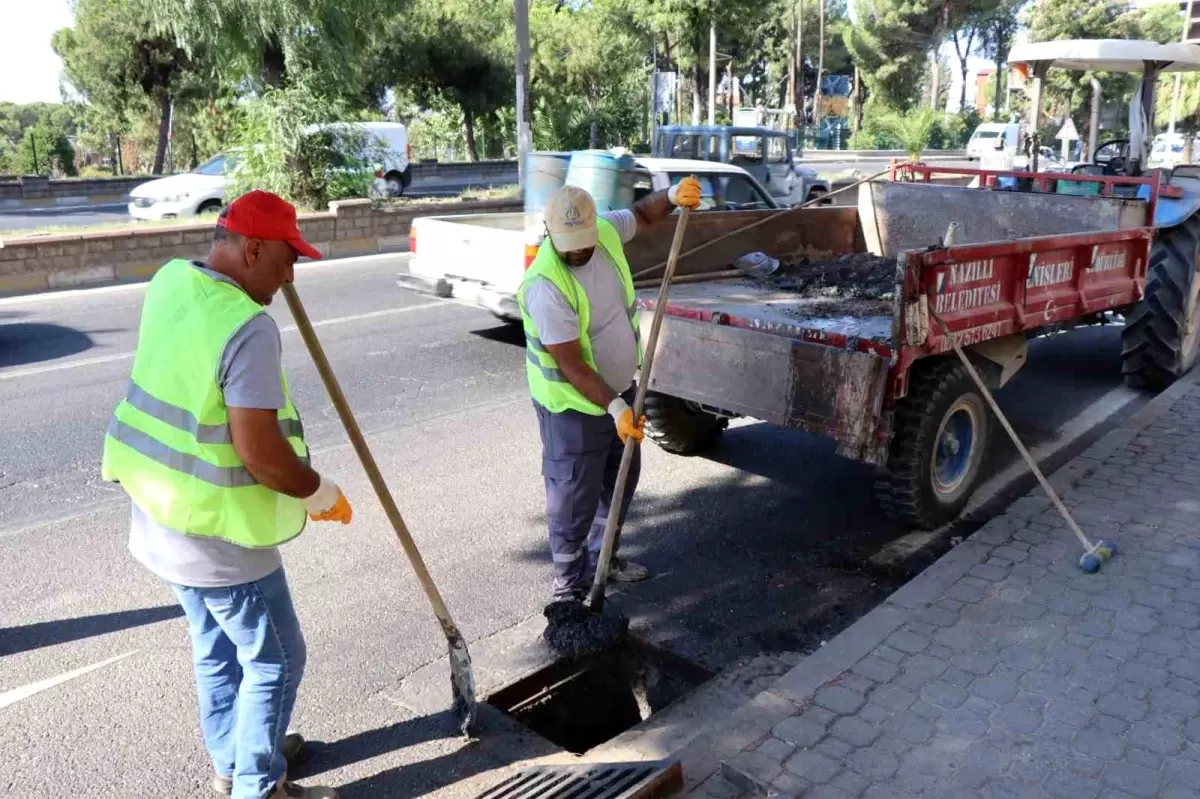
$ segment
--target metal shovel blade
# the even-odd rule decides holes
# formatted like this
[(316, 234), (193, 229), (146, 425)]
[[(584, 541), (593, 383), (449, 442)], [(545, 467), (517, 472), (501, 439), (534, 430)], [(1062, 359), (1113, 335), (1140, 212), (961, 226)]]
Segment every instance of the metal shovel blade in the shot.
[(460, 637), (448, 639), (449, 647), (449, 662), (451, 671), (452, 709), (459, 722), (460, 731), (467, 738), (474, 737), (477, 715), (476, 689), (470, 655), (464, 640)]

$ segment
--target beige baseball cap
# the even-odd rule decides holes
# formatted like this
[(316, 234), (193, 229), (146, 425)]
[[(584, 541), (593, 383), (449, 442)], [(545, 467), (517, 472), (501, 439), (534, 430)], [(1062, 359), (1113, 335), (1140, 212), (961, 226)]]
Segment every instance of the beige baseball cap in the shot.
[(589, 249), (596, 246), (598, 238), (595, 202), (588, 192), (575, 186), (562, 186), (551, 196), (544, 212), (544, 218), (547, 231), (556, 250), (560, 253)]

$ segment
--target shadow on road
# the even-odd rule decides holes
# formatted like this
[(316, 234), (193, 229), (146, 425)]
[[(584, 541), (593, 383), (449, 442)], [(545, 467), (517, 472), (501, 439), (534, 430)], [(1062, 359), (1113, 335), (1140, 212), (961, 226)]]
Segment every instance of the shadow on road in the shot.
[(179, 605), (169, 605), (37, 623), (18, 627), (0, 628), (0, 657), (41, 648), (70, 642), (182, 617), (184, 613)]
[[(339, 787), (339, 796), (343, 799), (408, 799), (431, 794), (445, 787), (493, 770), (501, 769), (518, 761), (547, 755), (559, 751), (547, 742), (529, 733), (512, 734), (516, 727), (497, 712), (481, 706), (479, 738), (471, 744), (462, 744), (447, 754), (383, 772)], [(344, 765), (435, 738), (453, 739), (458, 735), (455, 719), (448, 711), (431, 717), (418, 718), (382, 729), (361, 734), (333, 744), (326, 745), (325, 750), (338, 750), (345, 744), (346, 761), (336, 765)], [(315, 748), (311, 760), (314, 766), (326, 756), (319, 748)]]
[(0, 367), (37, 363), (76, 354), (92, 348), (94, 343), (90, 335), (75, 329), (52, 324), (16, 322), (0, 324)]
[(384, 727), (359, 733), (337, 741), (308, 741), (295, 775), (298, 779), (320, 774), (393, 752), (397, 750), (436, 740), (454, 738), (457, 733), (457, 722), (450, 710), (432, 715), (409, 719)]
[(488, 340), (510, 345), (524, 347), (526, 343), (524, 329), (520, 323), (507, 323), (495, 327), (471, 331), (471, 334)]

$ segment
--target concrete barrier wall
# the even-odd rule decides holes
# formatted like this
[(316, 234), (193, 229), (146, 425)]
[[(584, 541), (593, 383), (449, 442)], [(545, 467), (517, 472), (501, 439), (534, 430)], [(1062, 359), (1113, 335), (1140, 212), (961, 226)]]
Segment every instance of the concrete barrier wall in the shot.
[[(22, 208), (107, 204), (127, 201), (129, 193), (138, 186), (162, 176), (52, 179), (40, 176), (0, 176), (0, 210), (14, 210)], [(423, 186), (438, 187), (442, 185), (515, 183), (518, 178), (517, 161), (458, 162), (425, 162), (412, 164), (413, 187), (418, 189)]]
[(0, 180), (0, 209), (105, 204), (125, 201), (133, 188), (155, 178), (148, 177), (110, 178), (52, 179), (39, 176), (26, 176), (8, 180)]
[[(208, 255), (213, 231), (209, 225), (174, 225), (106, 232), (13, 239), (0, 243), (0, 297), (58, 289), (90, 286), (149, 278), (164, 263), (175, 258), (199, 259)], [(514, 200), (428, 204), (377, 210), (368, 199), (334, 202), (329, 212), (300, 215), (300, 226), (306, 238), (327, 257), (340, 257), (406, 250), (411, 221), (418, 216), (519, 211), (522, 203)]]

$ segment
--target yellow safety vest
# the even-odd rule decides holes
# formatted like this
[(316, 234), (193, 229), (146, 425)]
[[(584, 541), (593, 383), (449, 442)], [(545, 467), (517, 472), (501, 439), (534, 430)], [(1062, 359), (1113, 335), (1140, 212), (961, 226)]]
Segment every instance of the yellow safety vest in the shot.
[[(260, 485), (245, 467), (232, 445), (227, 408), (217, 379), (225, 344), (251, 319), (265, 310), (235, 285), (208, 277), (184, 260), (172, 260), (158, 271), (147, 287), (130, 383), (110, 422), (103, 446), (102, 479), (118, 482), (138, 506), (157, 523), (190, 535), (217, 538), (248, 548), (274, 547), (302, 532), (307, 518), (303, 502)], [(280, 427), (297, 455), (307, 461), (308, 454), (300, 418), (288, 395), (286, 377), (280, 373), (286, 403), (278, 413)]]
[[(517, 295), (527, 342), (526, 371), (532, 398), (549, 411), (556, 413), (572, 410), (596, 416), (603, 416), (607, 411), (586, 398), (570, 383), (539, 339), (536, 327), (526, 307), (525, 291), (534, 281), (544, 279), (556, 286), (578, 317), (580, 329), (579, 341), (584, 361), (592, 368), (596, 368), (588, 331), (590, 320), (590, 302), (582, 286), (553, 247), (547, 236), (540, 245), (537, 256), (525, 274)], [(636, 306), (636, 294), (631, 273), (617, 229), (605, 219), (597, 219), (598, 243), (614, 265), (624, 287), (627, 310), (638, 350), (638, 365), (641, 366), (642, 354)]]

